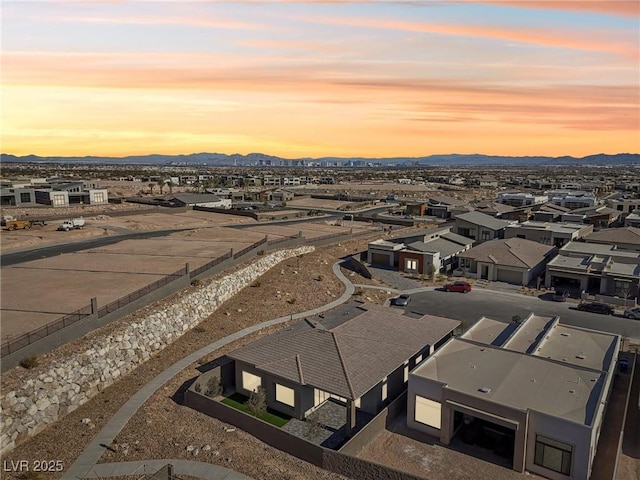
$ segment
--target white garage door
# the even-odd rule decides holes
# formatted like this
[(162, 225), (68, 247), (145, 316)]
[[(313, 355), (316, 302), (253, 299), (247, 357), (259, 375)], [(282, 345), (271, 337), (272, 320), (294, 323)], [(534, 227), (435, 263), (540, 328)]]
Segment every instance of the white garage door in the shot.
[(497, 281), (505, 282), (518, 285), (522, 285), (522, 279), (523, 275), (522, 272), (508, 270), (502, 269), (497, 269)]

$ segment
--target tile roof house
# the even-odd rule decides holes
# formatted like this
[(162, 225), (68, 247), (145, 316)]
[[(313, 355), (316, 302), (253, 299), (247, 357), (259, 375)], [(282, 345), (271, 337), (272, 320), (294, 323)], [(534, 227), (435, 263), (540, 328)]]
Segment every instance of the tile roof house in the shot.
[(583, 238), (585, 242), (611, 245), (615, 245), (618, 249), (640, 251), (640, 228), (629, 226), (624, 228), (615, 228), (603, 229), (592, 233)]
[(553, 480), (589, 478), (603, 420), (615, 374), (621, 338), (617, 335), (560, 324), (558, 317), (548, 317), (531, 314), (520, 325), (508, 324), (483, 317), (462, 336), (451, 339), (410, 373), (408, 385), (407, 427), (438, 437), (441, 444), (448, 445), (456, 434), (466, 438), (493, 436), (495, 445), (501, 445), (514, 470), (520, 472), (529, 471)]
[(545, 271), (545, 266), (557, 251), (556, 247), (539, 243), (534, 241), (518, 238), (510, 238), (508, 239), (498, 239), (483, 243), (459, 255), (459, 270), (464, 275), (491, 281), (500, 281), (520, 285), (528, 285)]
[(403, 315), (403, 311), (372, 304), (356, 304), (356, 306), (346, 306), (344, 312), (301, 322), (293, 327), (264, 338), (231, 352), (228, 357), (235, 361), (235, 387), (237, 392), (248, 395), (260, 385), (266, 390), (268, 407), (301, 420), (330, 398), (347, 405), (347, 430), (352, 427), (356, 407), (374, 415), (405, 390), (409, 370), (451, 336), (460, 321), (429, 315), (416, 318)]
[(429, 273), (430, 266), (434, 264), (435, 272), (455, 270), (458, 255), (470, 248), (474, 241), (451, 232), (451, 227), (441, 227), (443, 228), (425, 230), (389, 239), (379, 239), (368, 244), (367, 258), (368, 264), (393, 268), (405, 272), (423, 274)]
[(505, 229), (509, 225), (514, 222), (499, 219), (489, 215), (476, 211), (469, 212), (455, 215), (455, 223), (454, 232), (465, 237), (473, 239), (478, 243), (498, 238), (503, 238)]
[(596, 299), (622, 305), (627, 305), (627, 300), (633, 302), (637, 297), (640, 278), (640, 251), (618, 249), (615, 245), (586, 242), (569, 242), (558, 251), (558, 255), (548, 263), (546, 268), (545, 283), (546, 287), (560, 287), (565, 288), (573, 286), (583, 292), (596, 294)]

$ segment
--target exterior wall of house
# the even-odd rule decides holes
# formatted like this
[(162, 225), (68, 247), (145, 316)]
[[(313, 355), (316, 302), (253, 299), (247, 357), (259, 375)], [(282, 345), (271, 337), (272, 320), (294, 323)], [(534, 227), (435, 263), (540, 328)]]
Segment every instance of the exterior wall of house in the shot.
[(35, 197), (36, 195), (36, 203), (48, 205), (55, 207), (64, 207), (69, 205), (69, 196), (67, 191), (36, 190)]
[(580, 290), (585, 292), (588, 288), (588, 282), (589, 276), (585, 274), (575, 273), (566, 273), (561, 271), (557, 271), (552, 268), (547, 268), (545, 276), (545, 287), (550, 288), (555, 286), (555, 279), (560, 278), (565, 278), (572, 279), (580, 281)]
[(465, 236), (469, 238), (473, 238), (477, 244), (490, 240), (498, 238), (504, 238), (504, 229), (497, 230), (492, 230), (486, 227), (480, 226), (460, 219), (456, 219), (454, 233)]
[[(267, 406), (272, 409), (279, 412), (303, 420), (305, 412), (313, 407), (313, 388), (306, 386), (302, 386), (276, 376), (263, 372), (249, 364), (236, 360), (235, 363), (235, 388), (238, 393), (246, 396), (250, 396), (252, 392), (243, 387), (242, 374), (243, 371), (261, 377), (261, 386), (265, 389)], [(287, 405), (276, 400), (276, 384), (278, 384), (294, 390), (294, 406)]]
[(424, 216), (427, 208), (425, 204), (415, 204), (413, 205), (407, 205), (406, 208), (406, 213), (410, 215), (419, 216)]
[[(426, 273), (425, 256), (421, 253), (416, 253), (403, 251), (399, 253), (398, 269), (403, 272), (417, 273), (422, 274)], [(417, 262), (417, 266), (415, 270), (407, 269), (407, 260), (414, 260)]]
[(89, 195), (89, 204), (108, 204), (108, 189), (92, 189), (88, 191)]
[[(526, 451), (526, 469), (530, 471), (541, 475), (552, 480), (581, 479), (589, 478), (592, 460), (595, 453), (596, 445), (592, 445), (593, 433), (590, 427), (571, 422), (558, 417), (554, 417), (538, 412), (530, 411)], [(568, 476), (550, 469), (535, 464), (535, 447), (537, 434), (572, 446), (571, 474)]]

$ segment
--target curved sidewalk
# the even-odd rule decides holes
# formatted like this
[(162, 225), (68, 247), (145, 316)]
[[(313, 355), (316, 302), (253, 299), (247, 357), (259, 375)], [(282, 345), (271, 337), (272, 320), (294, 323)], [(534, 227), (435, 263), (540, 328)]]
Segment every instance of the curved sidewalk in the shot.
[(91, 471), (85, 478), (106, 478), (138, 475), (153, 474), (164, 467), (168, 464), (172, 465), (174, 474), (184, 475), (209, 480), (252, 480), (252, 478), (227, 468), (203, 462), (178, 459), (167, 459), (165, 460), (150, 460), (112, 463), (99, 464), (94, 466)]
[(354, 285), (340, 272), (340, 262), (336, 262), (332, 267), (335, 275), (346, 287), (345, 292), (337, 299), (320, 307), (293, 315), (281, 317), (246, 328), (214, 342), (180, 360), (162, 372), (144, 386), (126, 402), (94, 438), (61, 478), (63, 480), (75, 480), (88, 477), (107, 448), (139, 408), (145, 403), (147, 399), (173, 377), (199, 359), (221, 348), (226, 345), (258, 330), (294, 319), (299, 319), (318, 314), (331, 309), (349, 300), (354, 292)]

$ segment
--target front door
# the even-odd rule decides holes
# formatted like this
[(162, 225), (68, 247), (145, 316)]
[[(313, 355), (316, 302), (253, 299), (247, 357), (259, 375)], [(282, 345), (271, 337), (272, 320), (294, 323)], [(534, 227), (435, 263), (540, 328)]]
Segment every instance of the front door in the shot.
[(483, 265), (481, 268), (481, 279), (488, 279), (488, 270), (489, 270), (488, 266)]

